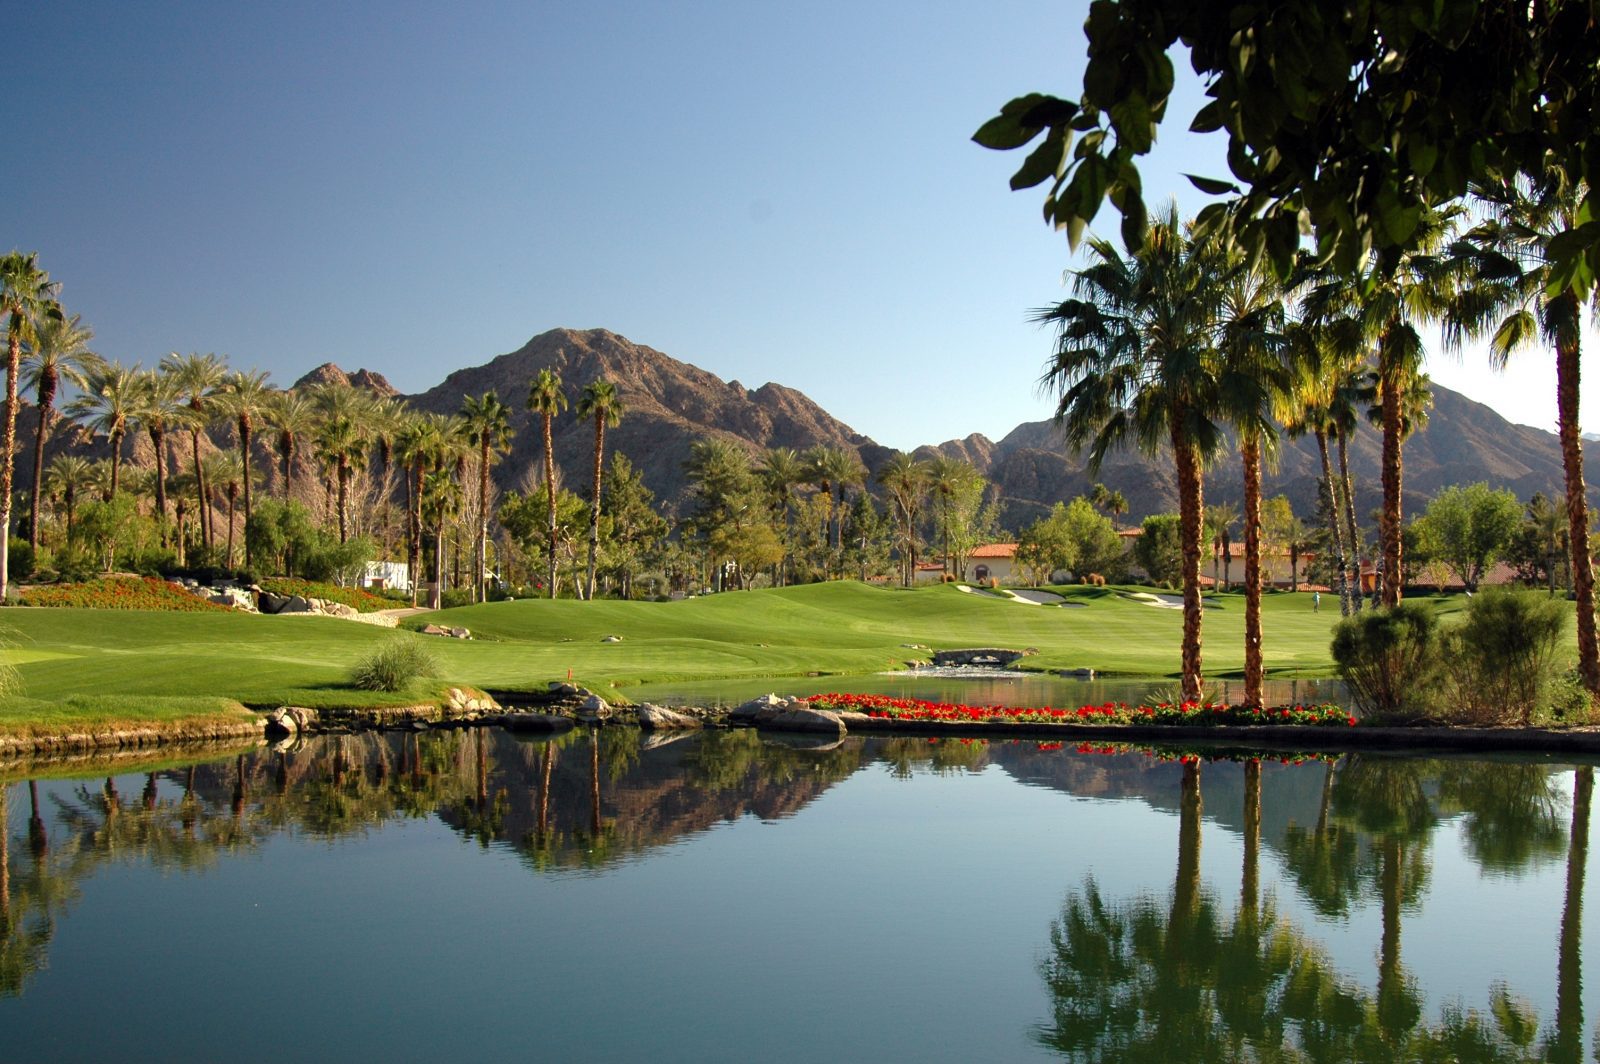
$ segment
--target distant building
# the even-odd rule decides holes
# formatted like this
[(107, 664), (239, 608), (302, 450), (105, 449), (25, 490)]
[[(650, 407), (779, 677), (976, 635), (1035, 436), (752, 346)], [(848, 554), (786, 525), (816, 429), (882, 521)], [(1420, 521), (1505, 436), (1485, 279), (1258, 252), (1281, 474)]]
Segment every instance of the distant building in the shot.
[(409, 566), (406, 562), (383, 561), (368, 562), (362, 578), (362, 587), (370, 591), (395, 590), (408, 593), (412, 590)]
[[(986, 543), (974, 549), (968, 556), (968, 575), (972, 583), (988, 583), (991, 579), (1003, 583), (1012, 583), (1016, 574), (1015, 562), (1018, 543)], [(930, 561), (918, 562), (915, 577), (917, 583), (939, 583), (947, 569), (943, 561)]]

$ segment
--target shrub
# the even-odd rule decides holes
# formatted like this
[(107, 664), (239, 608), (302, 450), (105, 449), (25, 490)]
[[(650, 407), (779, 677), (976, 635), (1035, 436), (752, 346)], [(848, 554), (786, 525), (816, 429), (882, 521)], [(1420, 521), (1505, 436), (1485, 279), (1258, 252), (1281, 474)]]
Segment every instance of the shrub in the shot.
[(1568, 611), (1564, 602), (1539, 592), (1491, 587), (1470, 598), (1464, 621), (1446, 633), (1444, 644), (1454, 716), (1480, 723), (1515, 722), (1530, 724), (1534, 711), (1546, 705), (1556, 667), (1556, 656), (1563, 644)]
[(8, 575), (11, 580), (20, 582), (30, 579), (35, 571), (35, 552), (27, 540), (14, 536), (9, 538), (8, 553)]
[(34, 587), (23, 593), (21, 601), (24, 606), (195, 612), (233, 612), (231, 607), (213, 603), (165, 581), (148, 577), (111, 576), (81, 583)]
[(1425, 716), (1438, 697), (1440, 666), (1438, 622), (1432, 608), (1419, 603), (1403, 602), (1393, 608), (1369, 610), (1340, 621), (1334, 629), (1331, 653), (1358, 706), (1370, 717), (1392, 718)]
[(473, 604), (474, 600), (473, 590), (469, 588), (451, 588), (444, 591), (441, 596), (441, 609), (448, 609), (456, 608)]
[(413, 638), (396, 637), (383, 644), (356, 664), (351, 675), (353, 685), (364, 690), (390, 692), (405, 690), (415, 679), (433, 675), (437, 667), (434, 656)]

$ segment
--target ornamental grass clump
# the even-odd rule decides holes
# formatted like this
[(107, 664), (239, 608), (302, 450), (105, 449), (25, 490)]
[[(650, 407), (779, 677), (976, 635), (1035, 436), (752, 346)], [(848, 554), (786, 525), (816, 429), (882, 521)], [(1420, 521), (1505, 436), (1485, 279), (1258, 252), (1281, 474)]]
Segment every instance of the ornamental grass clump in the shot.
[(406, 689), (417, 679), (434, 675), (438, 665), (433, 655), (412, 638), (396, 637), (382, 645), (371, 654), (357, 663), (351, 674), (351, 683), (364, 691), (396, 692)]
[(1509, 723), (1530, 724), (1535, 711), (1547, 707), (1566, 631), (1568, 610), (1564, 601), (1539, 592), (1490, 587), (1475, 595), (1469, 602), (1463, 622), (1445, 632), (1442, 643), (1450, 696), (1447, 715), (1459, 720), (1481, 724)]
[(1335, 628), (1330, 651), (1356, 702), (1369, 718), (1393, 720), (1415, 719), (1427, 716), (1439, 702), (1441, 670), (1440, 639), (1437, 618), (1431, 607), (1415, 602), (1402, 602), (1394, 607), (1369, 610), (1340, 621)]

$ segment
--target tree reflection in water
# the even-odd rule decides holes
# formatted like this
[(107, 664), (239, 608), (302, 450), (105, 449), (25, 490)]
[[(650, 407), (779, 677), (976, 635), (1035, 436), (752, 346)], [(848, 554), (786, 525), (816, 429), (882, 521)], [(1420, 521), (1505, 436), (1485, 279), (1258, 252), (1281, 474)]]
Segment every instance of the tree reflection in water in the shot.
[[(1073, 1061), (1261, 1060), (1578, 1061), (1585, 1055), (1581, 992), (1581, 907), (1594, 770), (1576, 769), (1569, 830), (1561, 821), (1563, 794), (1550, 767), (1525, 763), (1431, 762), (1353, 755), (1329, 769), (1314, 830), (1288, 829), (1284, 854), (1294, 884), (1318, 913), (1341, 917), (1368, 887), (1378, 892), (1383, 924), (1375, 993), (1335, 970), (1324, 949), (1259, 896), (1260, 765), (1245, 764), (1242, 894), (1231, 919), (1224, 921), (1199, 879), (1201, 796), (1199, 762), (1185, 762), (1181, 786), (1176, 878), (1165, 911), (1148, 895), (1108, 902), (1092, 878), (1066, 898), (1040, 971), (1052, 998), (1052, 1021), (1035, 1032), (1041, 1043)], [(1443, 817), (1460, 814), (1468, 855), (1485, 870), (1515, 871), (1549, 860), (1566, 844), (1568, 877), (1557, 952), (1557, 997), (1554, 1023), (1542, 1029), (1535, 1010), (1502, 983), (1491, 987), (1486, 1011), (1446, 1004), (1434, 1022), (1423, 1022), (1420, 991), (1400, 960), (1401, 919), (1425, 891), (1431, 835)]]

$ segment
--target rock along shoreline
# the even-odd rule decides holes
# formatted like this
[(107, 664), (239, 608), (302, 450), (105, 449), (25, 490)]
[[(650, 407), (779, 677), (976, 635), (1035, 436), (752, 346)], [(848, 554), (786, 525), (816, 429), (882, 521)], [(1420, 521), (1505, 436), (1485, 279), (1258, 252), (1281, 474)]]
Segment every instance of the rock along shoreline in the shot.
[(1170, 725), (946, 721), (912, 720), (817, 708), (800, 698), (767, 694), (733, 709), (639, 705), (612, 706), (595, 693), (571, 684), (553, 684), (546, 694), (500, 696), (516, 705), (508, 710), (491, 694), (454, 687), (441, 703), (365, 708), (277, 707), (250, 720), (159, 725), (43, 735), (0, 735), (0, 759), (56, 757), (121, 750), (140, 751), (163, 745), (282, 740), (308, 735), (376, 730), (416, 731), (495, 726), (518, 732), (553, 734), (574, 727), (636, 727), (648, 732), (745, 727), (838, 740), (850, 734), (962, 739), (1125, 742), (1145, 744), (1327, 752), (1370, 750), (1481, 753), (1538, 753), (1600, 756), (1600, 728), (1473, 728), (1448, 726)]

